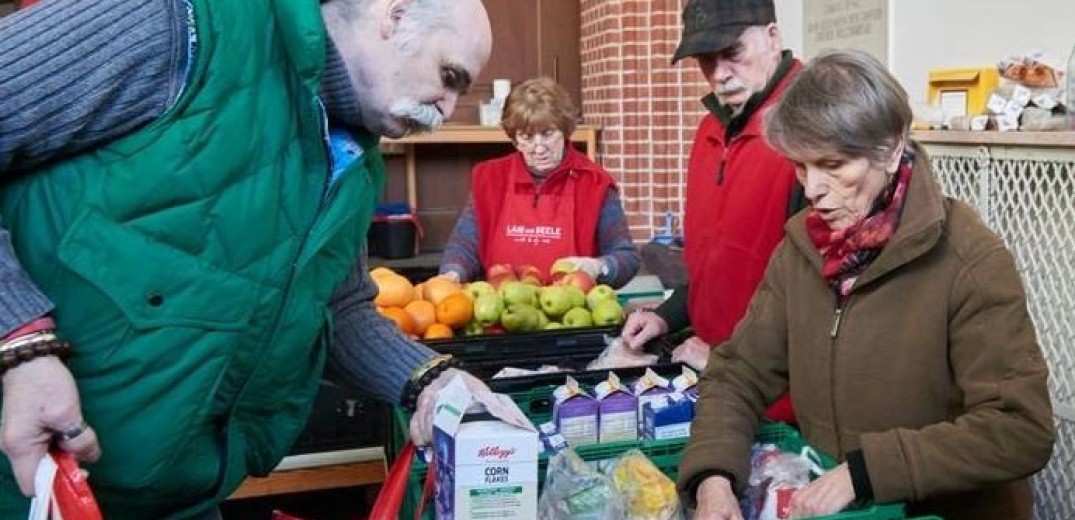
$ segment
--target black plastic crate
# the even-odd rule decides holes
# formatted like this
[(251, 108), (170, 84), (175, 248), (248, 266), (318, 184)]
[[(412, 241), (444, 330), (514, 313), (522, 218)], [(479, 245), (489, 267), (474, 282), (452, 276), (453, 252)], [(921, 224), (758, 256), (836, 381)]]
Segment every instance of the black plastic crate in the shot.
[(606, 347), (608, 338), (619, 334), (619, 326), (573, 329), (559, 329), (527, 333), (469, 336), (438, 340), (429, 340), (424, 343), (438, 352), (452, 355), (463, 362), (464, 368), (476, 376), (487, 381), (505, 366), (525, 369), (536, 369), (543, 365), (552, 365), (571, 370), (582, 370), (591, 361), (597, 358)]
[(389, 409), (388, 405), (366, 394), (353, 390), (327, 379), (322, 379), (311, 413), (303, 430), (289, 454), (302, 454), (377, 446), (381, 445), (388, 430), (387, 422)]

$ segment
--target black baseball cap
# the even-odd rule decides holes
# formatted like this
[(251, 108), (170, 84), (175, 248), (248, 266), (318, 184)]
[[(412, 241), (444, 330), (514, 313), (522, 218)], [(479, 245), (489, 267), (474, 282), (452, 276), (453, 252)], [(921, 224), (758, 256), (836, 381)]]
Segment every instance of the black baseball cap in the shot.
[(690, 0), (682, 12), (683, 32), (680, 42), (672, 58), (672, 65), (685, 57), (719, 52), (735, 44), (745, 29), (752, 26), (767, 25), (776, 21), (775, 10), (773, 0)]

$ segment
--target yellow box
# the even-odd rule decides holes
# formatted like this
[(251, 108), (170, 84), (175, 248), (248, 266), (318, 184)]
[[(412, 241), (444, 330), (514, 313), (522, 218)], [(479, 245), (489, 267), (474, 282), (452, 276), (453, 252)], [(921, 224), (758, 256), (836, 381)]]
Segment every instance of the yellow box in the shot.
[(941, 107), (948, 118), (959, 115), (968, 116), (984, 114), (989, 97), (997, 87), (999, 82), (999, 71), (994, 67), (985, 67), (981, 68), (969, 68), (941, 69), (930, 71), (928, 75), (928, 104)]

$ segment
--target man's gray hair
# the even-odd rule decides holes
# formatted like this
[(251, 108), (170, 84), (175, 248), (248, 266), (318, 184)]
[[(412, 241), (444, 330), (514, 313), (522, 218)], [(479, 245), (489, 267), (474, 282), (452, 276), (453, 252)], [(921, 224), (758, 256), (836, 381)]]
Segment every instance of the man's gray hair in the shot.
[(900, 84), (878, 60), (863, 51), (847, 49), (825, 52), (814, 58), (793, 79), (780, 99), (765, 116), (765, 133), (769, 144), (782, 153), (793, 155), (797, 152), (830, 150), (851, 158), (864, 157), (876, 164), (884, 163), (907, 136), (913, 118), (906, 92)]
[[(456, 0), (411, 0), (400, 5), (402, 10), (397, 31), (393, 38), (395, 45), (406, 54), (412, 56), (416, 54), (420, 48), (424, 38), (439, 30), (452, 27), (452, 19), (448, 14)], [(355, 20), (367, 14), (367, 6), (374, 0), (328, 0), (324, 2), (336, 6), (341, 16), (347, 21)]]

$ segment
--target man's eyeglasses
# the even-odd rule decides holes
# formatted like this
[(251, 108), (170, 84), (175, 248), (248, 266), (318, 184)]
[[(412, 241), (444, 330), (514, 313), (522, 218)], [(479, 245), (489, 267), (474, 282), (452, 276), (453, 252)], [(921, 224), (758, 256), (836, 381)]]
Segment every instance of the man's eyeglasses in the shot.
[(517, 132), (515, 136), (515, 141), (518, 146), (529, 148), (533, 148), (540, 144), (548, 146), (558, 143), (564, 138), (562, 131), (557, 128), (549, 128), (539, 133), (521, 132)]

